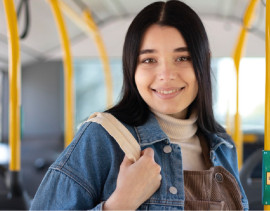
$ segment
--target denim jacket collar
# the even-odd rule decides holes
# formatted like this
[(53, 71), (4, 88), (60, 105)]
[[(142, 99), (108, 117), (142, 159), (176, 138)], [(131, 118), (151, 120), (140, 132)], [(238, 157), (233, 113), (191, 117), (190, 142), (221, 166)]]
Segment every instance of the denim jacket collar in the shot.
[(210, 150), (211, 150), (215, 151), (219, 146), (223, 144), (227, 147), (231, 149), (232, 147), (233, 149), (233, 144), (228, 141), (228, 139), (225, 139), (221, 137), (216, 134), (209, 133), (207, 134), (206, 135), (209, 141), (210, 140), (212, 141), (208, 144), (210, 144)]
[(158, 123), (153, 113), (151, 112), (148, 119), (143, 125), (135, 127), (139, 141), (140, 145), (142, 146), (146, 146), (151, 145), (158, 142), (163, 141), (165, 141), (168, 145), (170, 142), (168, 136), (163, 132)]
[[(143, 125), (135, 127), (139, 141), (140, 145), (143, 146), (147, 146), (161, 141), (165, 141), (167, 145), (168, 143), (169, 145), (170, 141), (167, 135), (163, 132), (158, 123), (157, 119), (156, 119), (154, 114), (151, 112), (148, 119)], [(223, 144), (227, 147), (229, 148), (233, 148), (233, 144), (219, 136), (218, 135), (209, 133), (210, 134), (206, 134), (207, 138), (211, 141), (210, 146), (210, 150), (214, 150), (215, 151), (219, 146)]]

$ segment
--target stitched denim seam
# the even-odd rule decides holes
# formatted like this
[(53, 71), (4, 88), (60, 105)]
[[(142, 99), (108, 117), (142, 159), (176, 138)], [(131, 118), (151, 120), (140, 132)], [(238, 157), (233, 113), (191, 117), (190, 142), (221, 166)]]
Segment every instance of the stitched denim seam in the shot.
[(226, 142), (222, 142), (216, 145), (215, 146), (212, 150), (214, 151), (218, 149), (217, 148), (223, 144), (228, 147), (228, 148), (233, 149), (233, 145)]
[(64, 174), (65, 175), (70, 178), (70, 179), (76, 183), (81, 187), (87, 192), (88, 192), (91, 197), (96, 198), (97, 198), (97, 197), (93, 188), (89, 186), (83, 182), (83, 183), (78, 180), (76, 175), (74, 175), (69, 171), (66, 169), (61, 168), (61, 169), (56, 167), (56, 168), (51, 167), (50, 169), (57, 171), (60, 173)]
[(140, 144), (142, 146), (147, 146), (152, 145), (159, 142), (166, 141), (167, 140), (166, 144), (167, 142), (168, 144), (168, 139), (166, 138), (164, 139), (163, 137), (162, 139), (156, 140), (148, 143)]
[(135, 131), (136, 132), (139, 143), (140, 144), (141, 144), (141, 140), (137, 127), (134, 127)]

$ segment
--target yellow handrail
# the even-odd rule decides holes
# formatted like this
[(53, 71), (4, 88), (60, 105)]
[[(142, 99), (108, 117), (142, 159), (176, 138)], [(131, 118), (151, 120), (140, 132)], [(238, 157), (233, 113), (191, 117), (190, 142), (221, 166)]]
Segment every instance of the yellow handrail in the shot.
[(9, 136), (10, 154), (10, 158), (9, 169), (12, 171), (20, 171), (21, 166), (20, 161), (20, 116), (21, 94), (21, 80), (20, 57), (20, 51), (18, 29), (16, 12), (13, 0), (3, 0), (6, 13), (6, 19), (8, 32), (9, 60)]
[(265, 150), (270, 150), (270, 106), (270, 62), (270, 1), (266, 1), (266, 23), (265, 34), (266, 44), (265, 42), (266, 50), (266, 83), (265, 102), (265, 139), (264, 146)]
[(64, 72), (64, 94), (65, 98), (64, 102), (65, 108), (64, 114), (65, 112), (65, 147), (69, 145), (73, 138), (74, 134), (74, 103), (73, 82), (73, 72), (72, 59), (69, 41), (66, 28), (65, 25), (61, 12), (59, 8), (58, 0), (49, 0), (58, 28), (59, 35), (60, 37), (63, 54)]
[(241, 168), (243, 160), (243, 141), (241, 129), (241, 118), (239, 112), (239, 71), (240, 59), (242, 58), (244, 50), (244, 46), (246, 41), (247, 34), (247, 30), (250, 26), (252, 22), (252, 19), (258, 0), (250, 0), (249, 4), (245, 13), (243, 21), (243, 25), (240, 32), (235, 49), (233, 55), (234, 62), (236, 71), (236, 111), (234, 119), (235, 124), (234, 127), (234, 132), (233, 137), (236, 144), (238, 157), (238, 165), (239, 169)]
[(91, 15), (90, 11), (87, 10), (83, 11), (83, 19), (67, 5), (64, 1), (60, 0), (59, 5), (62, 10), (71, 20), (75, 22), (77, 26), (81, 28), (83, 30), (91, 34), (93, 37), (97, 46), (103, 66), (104, 76), (105, 76), (106, 94), (106, 100), (107, 108), (109, 108), (113, 103), (113, 91), (112, 78), (110, 69), (109, 64), (109, 60), (100, 34), (98, 28), (95, 23)]
[[(265, 100), (265, 125), (264, 144), (264, 150), (266, 151), (270, 151), (270, 105), (270, 59), (270, 1), (268, 0), (266, 2), (266, 20), (265, 31), (265, 35), (266, 43), (265, 41), (266, 59), (266, 81)], [(270, 205), (264, 205), (264, 210), (270, 210)], [(267, 163), (268, 165), (270, 164), (268, 163)]]
[(97, 45), (99, 52), (101, 60), (102, 60), (104, 73), (105, 77), (106, 88), (107, 98), (107, 108), (111, 107), (113, 103), (113, 89), (110, 69), (109, 65), (109, 61), (101, 36), (97, 27), (91, 15), (90, 11), (86, 10), (83, 13), (83, 14), (85, 21), (89, 28), (93, 27), (94, 34), (94, 38), (95, 42)]

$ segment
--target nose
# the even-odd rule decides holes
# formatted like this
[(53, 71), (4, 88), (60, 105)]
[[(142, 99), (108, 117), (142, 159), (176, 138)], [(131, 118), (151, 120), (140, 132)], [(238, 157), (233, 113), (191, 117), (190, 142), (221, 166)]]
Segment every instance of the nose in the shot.
[(174, 67), (173, 66), (168, 64), (163, 64), (165, 65), (160, 66), (159, 74), (158, 75), (158, 79), (163, 81), (167, 81), (174, 80), (176, 78), (176, 74), (177, 74)]

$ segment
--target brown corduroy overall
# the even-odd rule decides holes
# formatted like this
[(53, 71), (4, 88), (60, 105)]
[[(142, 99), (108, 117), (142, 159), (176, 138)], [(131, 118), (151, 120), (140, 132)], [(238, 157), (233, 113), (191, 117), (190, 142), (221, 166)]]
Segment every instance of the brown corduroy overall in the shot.
[(212, 166), (210, 159), (209, 147), (206, 140), (201, 134), (199, 137), (202, 148), (204, 158), (207, 166), (207, 170), (197, 171), (184, 171), (185, 202), (185, 210), (243, 210), (241, 199), (242, 198), (240, 190), (237, 182), (233, 175), (221, 166)]

